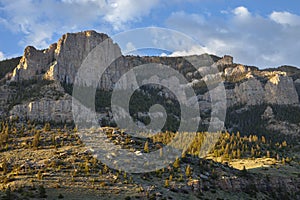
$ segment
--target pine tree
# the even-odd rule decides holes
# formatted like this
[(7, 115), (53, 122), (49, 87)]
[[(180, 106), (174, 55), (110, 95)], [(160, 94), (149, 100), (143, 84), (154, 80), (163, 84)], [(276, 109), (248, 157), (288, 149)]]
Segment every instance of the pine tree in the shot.
[(186, 158), (186, 151), (183, 151), (181, 156), (182, 158)]
[(159, 151), (160, 155), (160, 158), (164, 157), (163, 156), (163, 150), (164, 149), (160, 148), (160, 153)]
[(266, 142), (266, 140), (264, 136), (263, 135), (261, 139), (263, 144), (267, 143)]
[(270, 151), (267, 151), (267, 158), (270, 158)]
[(282, 164), (285, 165), (285, 158), (282, 158)]
[(88, 176), (89, 175), (90, 169), (89, 165), (90, 165), (89, 161), (87, 160), (86, 159), (85, 166), (85, 172)]
[(144, 150), (147, 154), (149, 151), (149, 145), (148, 141), (146, 141), (144, 146)]
[(233, 159), (237, 158), (237, 152), (238, 151), (234, 150), (232, 152), (232, 158), (235, 158)]
[(224, 154), (228, 154), (229, 152), (229, 144), (226, 144), (226, 146)]
[(8, 172), (8, 164), (6, 158), (5, 158), (2, 163), (3, 174), (6, 175)]
[(214, 152), (214, 157), (219, 157), (218, 154), (218, 150), (215, 149)]
[(47, 132), (51, 130), (51, 128), (50, 123), (46, 123), (44, 127), (44, 131)]
[(32, 142), (33, 147), (37, 149), (39, 145), (40, 141), (40, 135), (39, 131), (36, 131), (35, 136), (34, 134), (33, 144)]
[(238, 130), (237, 134), (237, 138), (239, 141), (240, 137), (240, 132)]
[(280, 159), (280, 157), (278, 153), (277, 152), (276, 158), (278, 162)]
[(167, 187), (165, 188), (169, 187), (169, 180), (167, 179), (166, 178), (164, 187)]
[(240, 159), (241, 157), (241, 152), (239, 148), (237, 150), (237, 158)]
[(178, 157), (177, 157), (174, 163), (173, 162), (173, 167), (177, 169), (178, 168), (180, 167), (180, 161)]
[(251, 156), (254, 157), (255, 157), (256, 153), (255, 155), (255, 151), (253, 147), (251, 149)]
[(187, 165), (185, 172), (186, 176), (189, 177), (191, 176), (192, 172), (190, 165)]
[(286, 147), (287, 146), (287, 142), (285, 141), (282, 142), (282, 147)]
[(42, 173), (40, 169), (37, 174), (36, 175), (36, 176), (38, 180), (42, 180), (43, 175), (42, 174)]

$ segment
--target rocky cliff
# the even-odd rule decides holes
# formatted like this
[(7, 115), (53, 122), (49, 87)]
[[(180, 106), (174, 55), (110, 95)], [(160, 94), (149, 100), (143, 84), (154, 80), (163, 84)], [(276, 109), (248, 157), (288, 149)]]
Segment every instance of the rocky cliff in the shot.
[(37, 50), (33, 47), (27, 47), (24, 52), (24, 54), (19, 64), (15, 69), (13, 73), (12, 80), (15, 81), (29, 80), (30, 79), (41, 78), (60, 81), (62, 83), (72, 84), (77, 72), (83, 61), (86, 57), (96, 46), (105, 41), (108, 45), (108, 52), (114, 52), (121, 55), (121, 51), (117, 44), (114, 44), (112, 40), (105, 34), (100, 34), (94, 31), (84, 31), (86, 32), (74, 33), (68, 33), (62, 36), (57, 43), (50, 45), (49, 49), (43, 50)]
[[(260, 105), (277, 105), (298, 106), (299, 102), (299, 95), (295, 86), (300, 85), (297, 81), (300, 73), (297, 68), (281, 68), (269, 70), (260, 70), (255, 67), (245, 66), (241, 64), (235, 64), (232, 57), (227, 55), (222, 58), (206, 55), (200, 55), (188, 57), (150, 57), (128, 56), (121, 56), (110, 65), (101, 78), (99, 85), (100, 89), (109, 91), (112, 90), (116, 82), (127, 72), (136, 66), (148, 63), (159, 63), (170, 66), (183, 74), (188, 81), (192, 84), (194, 89), (201, 92), (197, 93), (201, 111), (210, 110), (211, 104), (210, 94), (206, 85), (206, 83), (212, 80), (216, 77), (222, 77), (222, 81), (226, 89), (226, 98), (228, 107), (242, 106), (246, 107)], [(98, 33), (94, 31), (87, 31), (76, 33), (67, 33), (56, 43), (51, 45), (48, 49), (42, 50), (38, 50), (33, 47), (27, 47), (18, 65), (13, 71), (11, 78), (4, 84), (0, 87), (0, 92), (6, 88), (1, 98), (2, 106), (10, 102), (13, 96), (9, 91), (10, 85), (15, 83), (20, 84), (25, 81), (29, 81), (36, 80), (35, 85), (41, 80), (48, 80), (64, 86), (71, 86), (74, 82), (76, 74), (82, 63), (89, 53), (100, 43), (105, 42), (110, 54), (121, 55), (120, 48), (105, 34)], [(57, 121), (72, 121), (71, 106), (71, 97), (67, 95), (62, 95), (59, 98), (55, 97), (40, 98), (22, 101), (17, 105), (13, 104), (9, 112), (11, 116), (18, 116), (35, 120), (46, 121), (50, 120)], [(210, 71), (210, 66), (216, 66), (220, 71), (216, 74), (208, 74), (203, 76), (203, 73)], [(202, 67), (195, 69), (189, 61), (196, 60)]]
[[(256, 78), (252, 77), (239, 84), (235, 84), (234, 89), (227, 89), (228, 106), (233, 106), (239, 104), (253, 105), (268, 104), (277, 104), (282, 105), (297, 104), (299, 103), (298, 96), (294, 83), (291, 77), (276, 74), (273, 78), (269, 79), (265, 85), (260, 81)], [(276, 78), (276, 80), (273, 79)]]
[(54, 121), (59, 123), (60, 122), (71, 123), (72, 121), (72, 111), (71, 113), (72, 106), (71, 96), (70, 98), (67, 94), (65, 98), (65, 99), (56, 100), (42, 99), (38, 100), (40, 101), (34, 101), (27, 103), (14, 106), (10, 112), (10, 116), (13, 117), (21, 117), (21, 120), (28, 119), (35, 121), (46, 122)]

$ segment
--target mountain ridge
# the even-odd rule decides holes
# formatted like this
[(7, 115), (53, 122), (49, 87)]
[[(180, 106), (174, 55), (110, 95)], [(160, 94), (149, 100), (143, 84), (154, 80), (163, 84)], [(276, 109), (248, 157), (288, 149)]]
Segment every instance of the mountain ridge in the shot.
[[(234, 63), (233, 57), (226, 55), (221, 57), (205, 54), (185, 57), (129, 56), (122, 55), (119, 47), (105, 34), (88, 31), (78, 33), (66, 34), (55, 44), (44, 50), (38, 50), (33, 47), (27, 47), (22, 58), (0, 62), (0, 66), (6, 66), (1, 72), (0, 91), (0, 161), (0, 197), (18, 199), (47, 198), (57, 198), (74, 199), (74, 198), (87, 199), (100, 197), (106, 199), (191, 199), (298, 199), (300, 194), (299, 189), (299, 154), (300, 108), (299, 104), (300, 90), (300, 82), (299, 69), (285, 66), (274, 69), (261, 70), (256, 67)], [(115, 84), (125, 74), (135, 67), (151, 63), (160, 67), (168, 66), (184, 76), (188, 85), (181, 84), (173, 90), (188, 86), (194, 90), (196, 97), (187, 98), (191, 108), (187, 111), (192, 114), (194, 106), (199, 106), (199, 130), (195, 130), (195, 136), (187, 149), (182, 149), (182, 156), (161, 169), (154, 168), (150, 173), (131, 174), (118, 169), (114, 169), (98, 156), (91, 144), (100, 144), (97, 130), (103, 132), (105, 142), (116, 145), (101, 151), (102, 158), (108, 158), (118, 165), (131, 166), (136, 160), (131, 163), (116, 156), (119, 148), (127, 150), (137, 156), (143, 156), (159, 149), (161, 158), (165, 153), (162, 149), (176, 137), (181, 120), (180, 96), (176, 97), (175, 92), (161, 85), (167, 81), (161, 77), (159, 71), (154, 71), (150, 77), (136, 77), (126, 80), (121, 94), (126, 94), (128, 86), (138, 83), (142, 86), (131, 95), (129, 112), (121, 110), (118, 114), (130, 117), (141, 127), (148, 125), (151, 121), (163, 115), (160, 111), (148, 113), (153, 105), (159, 104), (165, 109), (167, 116), (165, 125), (160, 132), (147, 138), (137, 137), (128, 130), (120, 128), (115, 122), (111, 107), (111, 99)], [(100, 129), (84, 129), (91, 137), (90, 141), (86, 140), (74, 122), (72, 110), (74, 81), (77, 72), (85, 58), (93, 48), (107, 38), (108, 53), (120, 56), (107, 68), (96, 88), (81, 84), (81, 91), (95, 90), (95, 108)], [(216, 130), (220, 135), (211, 151), (203, 158), (199, 158), (202, 147), (211, 132), (207, 132), (210, 123), (219, 123), (222, 119), (225, 127)], [(87, 112), (91, 112), (91, 105), (85, 105)], [(144, 162), (144, 168), (149, 167), (149, 160)], [(174, 76), (172, 83), (181, 83)], [(224, 96), (216, 95), (212, 101), (213, 94), (218, 94), (223, 92)], [(152, 80), (158, 84), (144, 84)], [(218, 112), (226, 106), (226, 113)], [(84, 110), (78, 114), (83, 116), (87, 114)], [(6, 191), (4, 196), (1, 190)], [(188, 122), (193, 123), (193, 118)]]
[[(84, 31), (84, 32), (64, 34), (58, 42), (50, 45), (48, 49), (40, 50), (30, 46), (25, 48), (24, 53), (18, 65), (14, 68), (13, 72), (2, 78), (3, 83), (0, 89), (3, 95), (0, 107), (4, 116), (12, 118), (19, 116), (22, 119), (27, 119), (39, 121), (72, 122), (72, 85), (75, 79), (76, 74), (86, 56), (98, 45), (105, 40), (107, 41), (108, 51), (113, 54), (120, 55), (108, 68), (106, 72), (102, 77), (98, 86), (101, 90), (112, 91), (115, 83), (119, 80), (121, 76), (136, 66), (149, 63), (156, 63), (170, 66), (181, 73), (188, 81), (197, 92), (197, 96), (200, 107), (200, 111), (205, 113), (211, 110), (211, 99), (207, 86), (212, 81), (218, 76), (222, 77), (222, 84), (225, 84), (227, 108), (243, 106), (247, 111), (251, 106), (272, 105), (285, 105), (298, 109), (299, 105), (300, 83), (300, 69), (289, 66), (283, 66), (273, 69), (260, 69), (256, 67), (239, 64), (233, 62), (233, 57), (227, 55), (220, 57), (206, 54), (183, 57), (131, 56), (125, 56), (121, 54), (120, 47), (110, 39), (108, 35), (91, 31)], [(112, 122), (112, 112), (104, 106), (100, 105), (102, 111), (99, 115), (99, 118)], [(210, 66), (214, 66), (220, 71), (216, 74), (209, 74)], [(296, 133), (300, 126), (300, 122), (292, 124), (294, 131), (284, 131)], [(196, 69), (189, 60), (198, 62), (200, 68)], [(32, 93), (26, 98), (19, 93)], [(144, 111), (138, 111), (137, 115), (142, 117)], [(210, 121), (203, 117), (204, 124), (208, 124)], [(26, 84), (35, 83), (28, 87), (22, 87)], [(229, 129), (238, 125), (231, 124)], [(282, 131), (282, 126), (277, 128)], [(110, 105), (106, 101), (104, 105)], [(38, 90), (33, 93), (32, 90)]]

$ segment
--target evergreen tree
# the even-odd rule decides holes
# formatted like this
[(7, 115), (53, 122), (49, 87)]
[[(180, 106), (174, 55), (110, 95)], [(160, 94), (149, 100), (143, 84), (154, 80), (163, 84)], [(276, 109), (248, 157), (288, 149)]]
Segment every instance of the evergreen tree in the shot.
[(39, 145), (40, 141), (40, 135), (39, 131), (36, 131), (35, 136), (34, 134), (33, 144), (32, 142), (33, 147), (37, 149)]
[(186, 176), (189, 177), (191, 176), (192, 172), (190, 165), (187, 165), (185, 172)]
[(149, 153), (149, 145), (148, 141), (146, 141), (144, 147), (144, 151), (147, 153)]
[(266, 142), (266, 140), (264, 136), (262, 136), (262, 140), (261, 138), (263, 144), (267, 143)]
[(241, 152), (239, 148), (237, 150), (237, 158), (240, 159), (241, 157)]
[(173, 162), (173, 167), (177, 169), (178, 168), (180, 167), (180, 161), (178, 157), (177, 157), (174, 163)]
[(167, 187), (165, 188), (169, 187), (169, 181), (166, 177), (164, 187)]

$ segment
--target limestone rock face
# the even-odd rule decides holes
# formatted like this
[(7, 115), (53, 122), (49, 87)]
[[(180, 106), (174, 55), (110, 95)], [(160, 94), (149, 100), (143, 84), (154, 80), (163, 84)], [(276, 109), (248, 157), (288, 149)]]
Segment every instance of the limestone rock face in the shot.
[(54, 52), (57, 46), (56, 44), (52, 44), (47, 50), (36, 50), (34, 47), (30, 46), (26, 47), (24, 54), (18, 66), (14, 69), (12, 79), (16, 81), (32, 79), (36, 78), (41, 74), (45, 73), (48, 69), (48, 65), (52, 63), (54, 60)]
[(280, 192), (284, 187), (284, 191), (287, 192), (297, 191), (297, 186), (293, 183), (298, 180), (293, 179), (295, 178), (285, 177), (274, 177), (266, 178), (262, 176), (254, 180), (243, 179), (235, 177), (226, 177), (222, 176), (225, 178), (223, 178), (219, 181), (218, 181), (217, 185), (224, 190), (235, 192), (247, 191), (247, 186), (251, 184), (255, 185), (258, 191), (263, 192), (270, 192), (276, 194)]
[(222, 59), (218, 60), (216, 64), (221, 66), (228, 65), (232, 65), (233, 63), (233, 57), (228, 55), (225, 55)]
[(46, 99), (42, 99), (37, 101), (33, 101), (26, 104), (23, 104), (14, 106), (10, 112), (10, 116), (13, 117), (17, 116), (22, 119), (27, 119), (35, 121), (46, 121), (65, 122), (70, 123), (72, 120), (72, 104), (71, 97), (67, 95), (64, 99), (58, 100)]
[[(37, 50), (33, 47), (27, 47), (19, 64), (13, 73), (12, 80), (18, 81), (39, 78), (58, 81), (62, 83), (73, 84), (78, 70), (86, 57), (95, 47), (103, 42), (106, 42), (107, 52), (111, 55), (122, 55), (119, 46), (112, 41), (106, 34), (101, 34), (94, 31), (87, 31), (78, 33), (68, 33), (62, 36), (58, 43), (51, 45), (47, 50)], [(299, 102), (297, 93), (293, 81), (284, 72), (276, 71), (263, 71), (259, 74), (264, 77), (268, 77), (269, 80), (265, 86), (252, 75), (251, 69), (243, 65), (233, 65), (233, 57), (226, 55), (215, 63), (218, 66), (225, 66), (223, 74), (226, 77), (240, 77), (247, 80), (240, 83), (236, 84), (232, 91), (228, 88), (226, 92), (229, 107), (237, 104), (256, 105), (264, 103), (277, 104), (295, 104)], [(126, 58), (121, 56), (110, 65), (101, 78), (99, 85), (101, 89), (111, 90), (123, 74), (133, 67), (147, 62), (147, 60), (142, 58)], [(202, 56), (198, 57), (192, 56), (187, 58), (187, 60), (195, 62), (199, 60), (206, 61), (211, 65), (208, 61), (212, 61)], [(207, 75), (202, 79), (205, 83), (212, 82), (211, 77), (215, 77), (215, 73), (211, 75)], [(193, 73), (188, 72), (187, 77), (195, 82), (199, 82), (199, 79), (193, 77)], [(209, 70), (209, 67), (198, 69), (201, 70)], [(126, 86), (126, 81), (122, 85)]]
[(234, 89), (237, 100), (240, 104), (253, 105), (258, 105), (264, 103), (264, 90), (262, 87), (262, 86), (261, 82), (256, 79), (250, 79), (246, 81), (235, 87), (235, 89)]
[(243, 74), (249, 70), (243, 65), (239, 65), (235, 67), (229, 67), (224, 70), (225, 77), (226, 76), (238, 76)]
[[(285, 76), (279, 76), (278, 81), (276, 81), (277, 85), (272, 82), (275, 80), (270, 79), (265, 86), (256, 78), (251, 78), (241, 83), (235, 85), (233, 89), (226, 89), (226, 94), (227, 106), (244, 105), (250, 106), (253, 105), (269, 104), (288, 105), (295, 105), (299, 103), (298, 95), (294, 84), (292, 78)], [(207, 100), (209, 95), (206, 92)]]
[(117, 44), (114, 44), (110, 38), (105, 34), (100, 34), (93, 31), (87, 31), (83, 32), (74, 34), (65, 34), (58, 42), (57, 47), (55, 51), (55, 58), (57, 62), (56, 66), (54, 68), (54, 74), (55, 78), (61, 82), (64, 82), (68, 84), (72, 84), (76, 75), (78, 69), (81, 65), (83, 61), (90, 52), (99, 44), (104, 41), (108, 43), (108, 47), (107, 52), (117, 52), (121, 56), (121, 51)]
[[(198, 94), (197, 99), (190, 99), (192, 105), (196, 105), (198, 99), (202, 111), (206, 111), (211, 109), (211, 94), (204, 86), (214, 86), (225, 80), (226, 86), (226, 95), (219, 95), (222, 99), (217, 99), (216, 103), (223, 102), (223, 98), (226, 98), (228, 107), (240, 105), (248, 106), (266, 104), (290, 105), (299, 104), (299, 98), (293, 80), (288, 76), (286, 72), (270, 70), (260, 70), (256, 68), (233, 63), (233, 57), (226, 55), (217, 61), (212, 59), (210, 55), (204, 55), (190, 56), (181, 58), (157, 57), (121, 56), (121, 49), (105, 34), (98, 33), (94, 31), (86, 31), (78, 33), (68, 33), (62, 36), (60, 40), (45, 50), (38, 50), (33, 47), (27, 47), (21, 60), (18, 66), (14, 69), (11, 80), (16, 82), (33, 79), (42, 79), (51, 80), (56, 83), (57, 87), (53, 88), (42, 88), (44, 92), (41, 96), (44, 98), (36, 99), (30, 99), (20, 105), (14, 106), (10, 112), (10, 116), (18, 116), (29, 119), (43, 121), (52, 120), (57, 122), (72, 120), (72, 100), (70, 96), (64, 97), (65, 90), (60, 86), (63, 84), (73, 84), (78, 71), (84, 61), (92, 50), (93, 50), (100, 44), (105, 44), (107, 48), (99, 61), (99, 65), (109, 63), (109, 58), (113, 58), (115, 54), (120, 56), (108, 66), (106, 71), (100, 77), (96, 69), (87, 72), (99, 80), (98, 87), (104, 90), (112, 90), (117, 82), (121, 80), (120, 85), (125, 88), (134, 87), (137, 82), (142, 83), (147, 83), (146, 77), (143, 81), (133, 76), (123, 76), (131, 69), (137, 66), (151, 63), (168, 65), (182, 73), (193, 87), (200, 90), (202, 94)], [(0, 113), (4, 110), (2, 105), (6, 104), (13, 98), (10, 89), (5, 89), (0, 84)], [(50, 91), (55, 91), (63, 96), (62, 98), (51, 97), (54, 93)], [(221, 91), (215, 90), (215, 94), (225, 94)], [(173, 91), (182, 90), (179, 86)], [(300, 78), (294, 82), (299, 85)], [(212, 66), (221, 71), (214, 71)], [(222, 108), (226, 105), (216, 104)], [(95, 57), (96, 63), (100, 57)], [(153, 82), (157, 81), (153, 75)], [(198, 69), (193, 68), (192, 65), (198, 67)], [(173, 80), (174, 84), (179, 81)]]
[[(20, 63), (14, 71), (12, 78), (12, 80), (16, 81), (27, 80), (37, 78), (43, 78), (49, 80), (56, 80), (62, 83), (72, 84), (74, 81), (77, 72), (81, 65), (83, 61), (87, 56), (96, 46), (105, 41), (108, 48), (108, 52), (112, 53), (113, 51), (117, 55), (121, 55), (120, 49), (118, 45), (113, 43), (113, 41), (105, 34), (101, 34), (94, 31), (84, 31), (86, 32), (74, 33), (68, 33), (62, 36), (62, 38), (57, 42), (59, 43), (51, 45), (48, 49), (41, 51), (37, 50), (33, 47), (27, 47), (21, 60)], [(109, 74), (109, 77), (105, 77), (110, 80), (113, 74)], [(104, 80), (103, 86), (106, 87), (106, 83)]]
[(10, 103), (14, 98), (15, 91), (11, 90), (12, 89), (7, 86), (8, 85), (2, 85), (4, 86), (0, 86), (0, 116), (6, 115), (5, 114), (5, 113), (8, 109), (9, 105), (9, 101)]
[(297, 91), (296, 91), (292, 78), (285, 76), (281, 76), (277, 75), (275, 76), (269, 80), (265, 86), (265, 101), (271, 104), (295, 104), (299, 103)]

